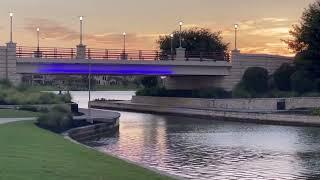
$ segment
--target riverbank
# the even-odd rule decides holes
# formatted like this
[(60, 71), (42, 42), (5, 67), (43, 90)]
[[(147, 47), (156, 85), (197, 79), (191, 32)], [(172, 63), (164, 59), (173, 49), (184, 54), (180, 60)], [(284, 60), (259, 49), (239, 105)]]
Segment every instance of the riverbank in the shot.
[(25, 179), (30, 179), (34, 180), (41, 179), (53, 180), (57, 179), (64, 180), (86, 180), (90, 179), (94, 180), (99, 179), (117, 180), (154, 179), (171, 179), (140, 167), (101, 153), (96, 151), (71, 142), (65, 139), (61, 136), (39, 128), (35, 125), (33, 121), (17, 122), (0, 125), (0, 155), (0, 179), (8, 179), (12, 180)]
[[(92, 148), (87, 143), (91, 141), (115, 135), (119, 133), (120, 119), (121, 114), (117, 112), (109, 111), (105, 110), (91, 109), (92, 110), (80, 108), (79, 111), (85, 115), (78, 117), (74, 117), (74, 120), (79, 121), (84, 121), (88, 122), (88, 120), (92, 120), (93, 124), (89, 124), (78, 127), (71, 129), (63, 134), (65, 138), (77, 144), (80, 144), (87, 148)], [(118, 159), (126, 162), (130, 164), (138, 166), (164, 176), (169, 177), (173, 179), (181, 179), (181, 177), (175, 176), (162, 171), (160, 171), (154, 168), (149, 167), (143, 164), (138, 163), (107, 153), (101, 152), (107, 155)], [(90, 116), (89, 118), (89, 114), (91, 114)]]
[(151, 104), (133, 103), (130, 101), (96, 101), (90, 103), (93, 108), (120, 110), (140, 112), (162, 114), (169, 115), (173, 115), (198, 118), (210, 119), (222, 121), (230, 121), (252, 123), (256, 123), (278, 125), (303, 126), (309, 126), (320, 127), (320, 116), (313, 116), (290, 114), (281, 114), (274, 111), (270, 112), (260, 111), (262, 112), (252, 111), (234, 110), (226, 109), (196, 108), (179, 107), (169, 106), (162, 106)]

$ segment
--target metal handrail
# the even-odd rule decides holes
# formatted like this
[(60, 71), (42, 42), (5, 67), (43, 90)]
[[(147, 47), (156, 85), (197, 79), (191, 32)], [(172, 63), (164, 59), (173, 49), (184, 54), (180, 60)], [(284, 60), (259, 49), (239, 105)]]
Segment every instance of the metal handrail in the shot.
[[(125, 51), (122, 49), (106, 49), (86, 48), (86, 58), (88, 59), (115, 60), (124, 60), (122, 59), (129, 60), (175, 60), (176, 54), (170, 54), (172, 53), (167, 51), (151, 50), (142, 50), (126, 49)], [(36, 47), (18, 46), (16, 52), (17, 58), (43, 58), (54, 59), (76, 59), (77, 55), (77, 48), (68, 48), (46, 47)], [(185, 56), (187, 61), (189, 60), (206, 61), (230, 61), (230, 55), (226, 53), (214, 52), (194, 52), (186, 52)]]

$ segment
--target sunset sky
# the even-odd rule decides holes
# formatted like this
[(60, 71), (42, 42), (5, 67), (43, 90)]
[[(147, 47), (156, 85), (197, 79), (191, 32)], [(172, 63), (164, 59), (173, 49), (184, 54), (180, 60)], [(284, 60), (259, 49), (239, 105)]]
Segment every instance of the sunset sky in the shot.
[(238, 23), (240, 26), (238, 45), (242, 52), (279, 54), (286, 55), (290, 54), (286, 45), (281, 42), (281, 39), (286, 39), (290, 38), (288, 32), (292, 25), (298, 22), (303, 10), (311, 3), (316, 0), (156, 0), (52, 0), (2, 0), (0, 8), (0, 39), (1, 45), (9, 40), (9, 18), (8, 13), (13, 10), (14, 14), (14, 41), (23, 46), (36, 46), (36, 29), (38, 26), (41, 30), (41, 45), (53, 47), (75, 47), (79, 42), (79, 16), (83, 15), (85, 19), (84, 29), (85, 33), (85, 43), (88, 47), (103, 48), (122, 48), (122, 33), (125, 31), (128, 35), (127, 46), (131, 49), (157, 49), (156, 39), (161, 35), (170, 33), (178, 28), (178, 21), (183, 20), (185, 24), (184, 28), (195, 26), (209, 28), (213, 31), (223, 31), (224, 42), (230, 42), (230, 49), (234, 48), (233, 41), (234, 41), (233, 24)]

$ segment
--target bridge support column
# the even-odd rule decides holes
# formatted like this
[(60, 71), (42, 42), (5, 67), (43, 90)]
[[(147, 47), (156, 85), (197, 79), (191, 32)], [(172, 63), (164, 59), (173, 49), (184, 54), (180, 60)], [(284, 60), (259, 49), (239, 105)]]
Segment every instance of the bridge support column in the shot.
[(18, 78), (17, 71), (17, 65), (16, 48), (16, 43), (10, 42), (8, 43), (7, 44), (7, 62), (8, 76), (8, 80), (14, 84), (17, 85), (21, 83), (20, 78)]
[(79, 59), (86, 59), (86, 45), (80, 44), (77, 46), (77, 51), (76, 58)]
[(187, 50), (184, 48), (178, 47), (180, 48), (176, 48), (176, 60), (182, 60), (182, 61), (186, 60), (185, 51)]
[(6, 47), (4, 46), (0, 46), (0, 80), (4, 80), (7, 79), (7, 65), (6, 61), (7, 63), (6, 58)]
[(18, 78), (16, 67), (17, 66), (16, 47), (16, 43), (10, 42), (6, 44), (6, 47), (2, 46), (1, 48), (0, 46), (0, 79), (9, 81), (16, 85), (18, 85), (20, 82), (20, 78)]

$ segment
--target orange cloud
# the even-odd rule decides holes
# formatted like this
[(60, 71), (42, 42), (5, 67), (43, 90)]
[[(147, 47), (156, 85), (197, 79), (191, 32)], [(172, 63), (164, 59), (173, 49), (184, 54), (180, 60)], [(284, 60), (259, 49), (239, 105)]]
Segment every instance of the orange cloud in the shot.
[[(289, 31), (291, 27), (295, 22), (286, 18), (275, 18), (270, 17), (266, 18), (262, 18), (254, 20), (245, 20), (239, 22), (238, 45), (242, 52), (249, 53), (264, 53), (268, 54), (293, 55), (291, 51), (287, 47), (287, 45), (280, 40), (289, 38)], [(41, 35), (43, 40), (43, 44), (49, 45), (56, 44), (63, 44), (64, 46), (73, 47), (79, 42), (79, 32), (70, 28), (66, 25), (47, 19), (26, 19), (27, 22), (24, 28), (26, 31), (34, 33), (37, 26), (41, 26)], [(92, 33), (84, 35), (84, 40), (88, 47), (96, 48), (119, 49), (123, 47), (123, 35), (120, 33), (111, 32), (109, 33), (104, 33), (96, 34)], [(156, 41), (160, 35), (164, 35), (172, 32), (166, 33), (149, 33), (145, 34), (127, 33), (127, 47), (130, 49), (157, 49), (158, 47)], [(222, 31), (223, 38), (227, 42), (231, 42), (230, 49), (233, 49), (234, 35), (234, 31), (233, 24), (227, 27), (213, 22), (205, 22), (198, 24), (185, 24), (183, 28), (200, 27), (210, 28), (213, 31)]]
[[(70, 41), (76, 43), (79, 39), (79, 32), (76, 31), (64, 25), (51, 20), (45, 19), (28, 19), (24, 29), (30, 32), (35, 32), (35, 30), (39, 25), (41, 28), (41, 36), (43, 40), (52, 40), (70, 42)], [(123, 47), (123, 35), (120, 33), (104, 33), (102, 34), (84, 34), (84, 40), (88, 47), (101, 48), (115, 49)], [(143, 34), (127, 33), (126, 38), (126, 47), (134, 49), (152, 49), (156, 48), (155, 40), (160, 36), (156, 34)]]
[[(238, 22), (239, 27), (238, 36), (238, 45), (243, 53), (253, 53), (276, 54), (289, 56), (293, 56), (293, 52), (288, 49), (286, 44), (282, 42), (282, 39), (286, 39), (289, 38), (289, 31), (291, 28), (292, 24), (297, 23), (287, 18), (280, 18), (268, 17), (252, 20), (245, 20)], [(221, 30), (225, 42), (231, 42), (229, 48), (233, 50), (234, 44), (234, 28), (232, 24), (226, 27), (227, 26), (220, 25), (214, 22), (205, 22), (197, 24), (187, 24), (183, 27), (203, 27), (211, 29), (213, 31), (217, 31)]]
[[(294, 54), (288, 49), (286, 44), (282, 42), (282, 39), (286, 39), (289, 38), (289, 31), (291, 27), (295, 22), (286, 18), (262, 18), (255, 20), (247, 20), (239, 22), (238, 43), (242, 52), (249, 53), (279, 54), (280, 55), (292, 56)], [(232, 26), (223, 30), (223, 34), (224, 38), (232, 42), (234, 41), (234, 30)]]

